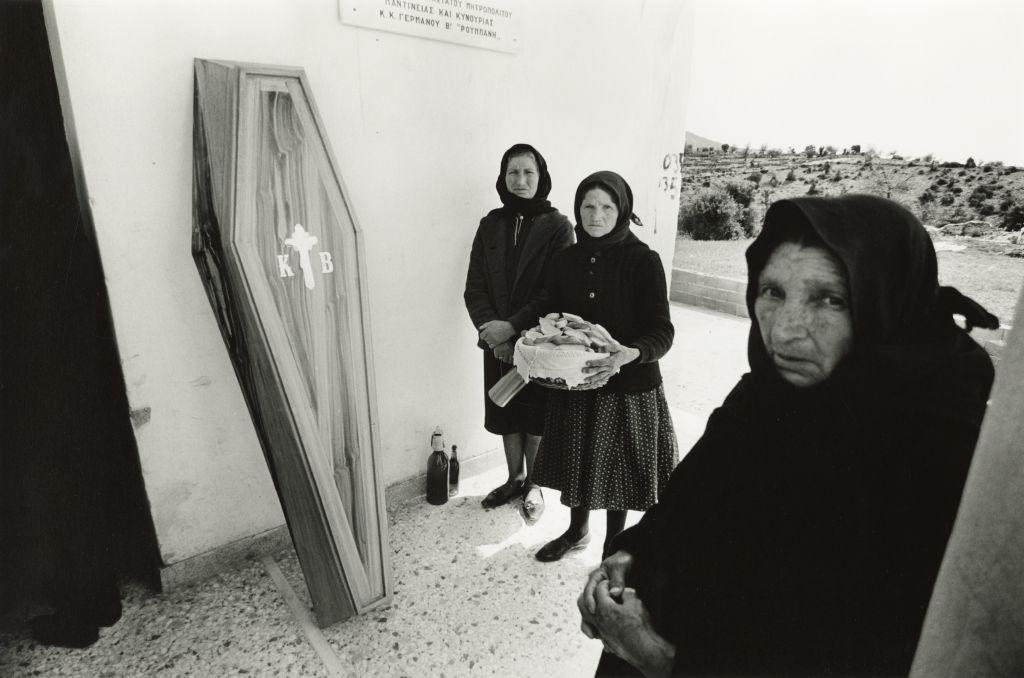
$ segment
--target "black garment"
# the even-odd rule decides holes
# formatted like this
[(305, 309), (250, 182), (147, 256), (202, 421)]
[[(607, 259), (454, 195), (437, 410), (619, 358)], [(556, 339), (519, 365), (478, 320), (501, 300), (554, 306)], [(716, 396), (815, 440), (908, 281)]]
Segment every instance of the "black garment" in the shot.
[(603, 248), (599, 251), (589, 251), (579, 244), (556, 253), (550, 267), (547, 287), (549, 295), (543, 312), (569, 312), (603, 326), (618, 342), (640, 349), (640, 358), (622, 367), (620, 373), (612, 377), (604, 388), (611, 391), (634, 392), (650, 390), (662, 383), (658, 360), (670, 349), (674, 336), (674, 328), (671, 322), (664, 271), (659, 255), (630, 232), (620, 243)]
[[(989, 356), (954, 323), (938, 291), (934, 250), (921, 225), (903, 207), (877, 197), (849, 196), (841, 198), (807, 198), (777, 203), (768, 212), (762, 233), (748, 251), (751, 369), (710, 417), (704, 435), (679, 465), (662, 500), (635, 527), (622, 533), (613, 546), (635, 554), (630, 579), (662, 634), (676, 646), (675, 675), (907, 675), (928, 601), (955, 515), (993, 377)], [(799, 390), (780, 379), (764, 351), (754, 310), (758, 275), (786, 229), (796, 224), (817, 234), (845, 266), (851, 292), (854, 343), (852, 352), (823, 384)], [(610, 659), (599, 670), (613, 672)]]
[[(555, 210), (529, 218), (531, 223), (525, 240), (520, 242), (516, 268), (511, 275), (507, 270), (507, 232), (514, 227), (514, 218), (502, 210), (494, 210), (482, 219), (472, 247), (464, 298), (470, 316), (476, 328), (490, 320), (508, 320), (518, 333), (537, 324), (544, 301), (542, 282), (553, 254), (572, 243), (571, 228), (567, 219)], [(496, 434), (526, 432), (539, 436), (543, 428), (545, 393), (542, 387), (529, 383), (505, 408), (497, 407), (485, 393), (513, 366), (499, 362), (482, 340), (478, 344), (484, 353), (485, 429)]]
[(506, 283), (509, 289), (514, 285), (518, 270), (518, 265), (521, 255), (532, 229), (533, 217), (517, 213), (513, 218), (512, 226), (507, 228), (506, 243)]
[(0, 616), (12, 612), (30, 617), (35, 637), (45, 643), (82, 647), (96, 640), (99, 626), (112, 625), (121, 615), (117, 576), (124, 573), (157, 582), (159, 558), (146, 501), (95, 235), (80, 211), (41, 7), (38, 2), (0, 3), (0, 88), (6, 94), (0, 102), (0, 242), (0, 454)]
[(495, 358), (491, 350), (487, 349), (482, 351), (483, 359), (485, 414), (484, 428), (489, 432), (498, 435), (525, 433), (538, 436), (543, 434), (548, 393), (543, 387), (529, 382), (505, 407), (499, 407), (487, 396), (487, 392), (508, 372), (516, 369), (513, 365), (504, 363)]

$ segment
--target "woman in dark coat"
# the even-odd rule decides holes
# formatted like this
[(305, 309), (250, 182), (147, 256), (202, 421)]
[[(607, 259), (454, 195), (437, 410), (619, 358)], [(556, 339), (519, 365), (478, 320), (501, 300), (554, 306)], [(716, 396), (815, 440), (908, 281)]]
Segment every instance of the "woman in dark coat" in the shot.
[(676, 469), (663, 501), (614, 543), (615, 552), (592, 573), (579, 600), (584, 632), (605, 642), (599, 675), (907, 675), (928, 601), (955, 515), (993, 378), (990, 357), (953, 321), (952, 314), (965, 316), (968, 326), (998, 326), (996, 318), (952, 288), (938, 286), (934, 249), (925, 230), (909, 211), (883, 198), (852, 195), (836, 198), (801, 198), (777, 202), (768, 210), (762, 233), (749, 248), (747, 302), (752, 322), (748, 351), (751, 368), (709, 420), (703, 436)]
[(553, 561), (589, 543), (589, 512), (596, 509), (607, 509), (606, 543), (624, 527), (627, 510), (645, 510), (655, 503), (678, 459), (678, 446), (664, 392), (658, 360), (670, 349), (674, 335), (669, 309), (664, 271), (659, 256), (631, 232), (630, 223), (640, 223), (633, 213), (633, 196), (629, 185), (615, 172), (601, 171), (584, 178), (575, 193), (576, 245), (556, 254), (548, 281), (549, 303), (546, 310), (572, 313), (603, 326), (620, 345), (608, 358), (590, 363), (588, 381), (595, 390), (552, 391), (534, 479), (538, 484), (560, 490), (562, 503), (571, 507), (571, 521), (565, 533), (541, 548), (535, 556), (542, 561)]
[(546, 394), (538, 385), (529, 384), (504, 408), (496, 406), (487, 396), (487, 391), (510, 369), (514, 343), (520, 332), (537, 324), (543, 292), (543, 280), (549, 261), (555, 252), (572, 244), (572, 228), (566, 217), (558, 212), (547, 200), (552, 184), (545, 160), (537, 150), (526, 144), (516, 144), (503, 153), (496, 188), (503, 206), (488, 213), (480, 222), (472, 247), (464, 295), (466, 307), (479, 335), (478, 345), (483, 349), (484, 373), (485, 430), (502, 436), (509, 476), (507, 481), (490, 492), (481, 503), (486, 508), (496, 507), (523, 495), (523, 516), (531, 523), (538, 519), (544, 508), (541, 490), (529, 480), (543, 429)]

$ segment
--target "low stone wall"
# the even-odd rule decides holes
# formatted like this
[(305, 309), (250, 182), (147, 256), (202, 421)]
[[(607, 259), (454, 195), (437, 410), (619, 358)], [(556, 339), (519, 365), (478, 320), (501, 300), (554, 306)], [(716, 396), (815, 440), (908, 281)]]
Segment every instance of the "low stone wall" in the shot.
[[(718, 277), (677, 268), (673, 268), (669, 299), (683, 304), (705, 308), (741, 317), (748, 318), (745, 296), (746, 280)], [(997, 330), (974, 329), (970, 335), (983, 346), (997, 363), (1007, 336), (1011, 328), (1004, 326)]]
[(670, 300), (692, 306), (698, 306), (741, 317), (748, 317), (745, 299), (746, 281), (712, 276), (682, 269), (673, 268), (670, 292)]

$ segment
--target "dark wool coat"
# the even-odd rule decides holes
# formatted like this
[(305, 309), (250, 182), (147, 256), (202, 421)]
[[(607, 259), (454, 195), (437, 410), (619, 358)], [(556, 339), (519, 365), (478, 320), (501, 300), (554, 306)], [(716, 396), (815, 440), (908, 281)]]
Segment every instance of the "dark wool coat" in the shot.
[[(636, 556), (628, 581), (648, 607), (659, 631), (676, 647), (676, 675), (907, 675), (931, 592), (956, 513), (993, 377), (989, 356), (952, 320), (951, 313), (964, 314), (973, 324), (990, 325), (995, 319), (953, 289), (938, 287), (934, 249), (916, 218), (895, 203), (865, 195), (837, 198), (803, 198), (777, 203), (767, 213), (763, 232), (748, 251), (751, 368), (709, 420), (704, 435), (676, 469), (661, 501), (634, 527), (619, 535), (614, 545)], [(754, 309), (758, 276), (779, 241), (779, 232), (792, 223), (813, 230), (847, 268), (855, 342), (850, 354), (823, 384), (799, 390), (780, 379), (764, 349)], [(606, 654), (598, 674), (618, 675), (618, 660)]]
[(547, 311), (569, 312), (603, 326), (618, 342), (640, 349), (640, 358), (622, 367), (620, 373), (612, 377), (603, 389), (618, 392), (641, 392), (657, 387), (662, 381), (658, 360), (670, 349), (674, 337), (669, 308), (664, 270), (658, 254), (630, 233), (622, 242), (596, 251), (589, 251), (579, 244), (555, 254), (549, 273)]
[(534, 216), (518, 259), (516, 270), (510, 275), (506, 268), (508, 256), (508, 232), (515, 217), (506, 209), (491, 210), (480, 222), (472, 247), (464, 294), (465, 305), (476, 328), (489, 320), (508, 320), (518, 333), (536, 325), (543, 303), (542, 294), (545, 271), (554, 253), (574, 243), (572, 228), (567, 218), (556, 210)]

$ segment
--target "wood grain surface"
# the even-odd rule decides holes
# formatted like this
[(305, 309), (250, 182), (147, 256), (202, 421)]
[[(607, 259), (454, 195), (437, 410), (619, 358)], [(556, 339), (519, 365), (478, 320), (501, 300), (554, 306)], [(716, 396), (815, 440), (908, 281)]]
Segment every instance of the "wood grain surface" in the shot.
[(325, 625), (390, 602), (391, 590), (372, 367), (360, 236), (302, 70), (196, 60), (194, 138), (193, 253), (233, 363), (277, 489), (312, 598), (318, 623)]

